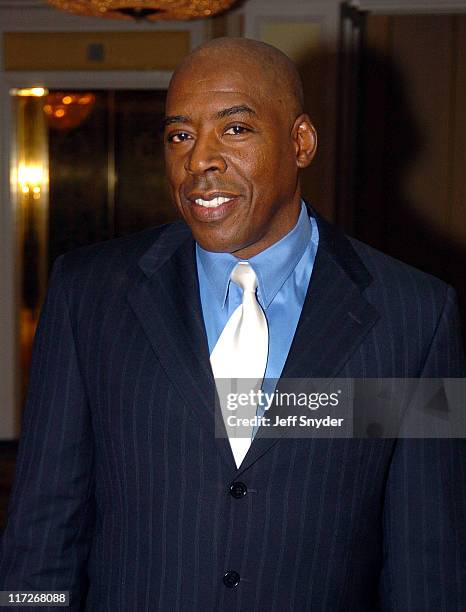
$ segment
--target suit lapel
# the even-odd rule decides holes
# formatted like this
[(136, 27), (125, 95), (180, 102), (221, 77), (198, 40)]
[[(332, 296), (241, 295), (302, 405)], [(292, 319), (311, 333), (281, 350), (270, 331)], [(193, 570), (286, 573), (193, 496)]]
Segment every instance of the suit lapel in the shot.
[[(180, 395), (193, 410), (210, 435), (215, 436), (215, 424), (224, 431), (223, 423), (215, 406), (215, 384), (212, 373), (200, 301), (195, 254), (195, 244), (188, 228), (183, 224), (172, 225), (141, 258), (139, 265), (143, 272), (128, 293), (128, 299), (165, 371)], [(316, 217), (319, 230), (319, 245), (308, 290), (296, 331), (278, 387), (288, 378), (335, 378), (378, 318), (377, 310), (363, 297), (363, 290), (372, 282), (372, 278), (347, 238), (331, 225), (311, 211)], [(277, 439), (263, 437), (260, 428), (237, 474), (242, 472), (273, 446)], [(236, 467), (227, 438), (217, 438), (216, 443), (220, 453), (230, 468)], [(273, 418), (280, 410), (272, 405), (267, 415)]]
[[(363, 297), (361, 284), (348, 273), (348, 264), (355, 265), (346, 260), (343, 267), (335, 251), (330, 250), (324, 234), (321, 247), (319, 247), (312, 276), (299, 322), (281, 378), (332, 378), (336, 376), (378, 318), (377, 310)], [(357, 257), (353, 250), (350, 256)], [(370, 282), (370, 277), (365, 277), (365, 281)]]
[[(208, 348), (201, 308), (195, 256), (195, 244), (189, 231), (180, 225), (170, 227), (167, 231), (140, 260), (139, 265), (143, 272), (128, 293), (128, 299), (167, 375), (179, 394), (194, 411), (209, 435), (215, 437), (215, 418), (220, 429), (224, 427), (215, 408), (215, 385), (210, 364)], [(220, 453), (231, 468), (235, 466), (228, 439), (219, 437), (216, 442)]]
[[(335, 228), (313, 213), (317, 219), (319, 231), (319, 245), (309, 286), (299, 321), (281, 377), (277, 386), (280, 391), (292, 390), (287, 388), (286, 379), (299, 378), (326, 378), (331, 379), (337, 376), (373, 325), (379, 316), (376, 310), (363, 296), (362, 291), (372, 282), (372, 278), (346, 237)], [(266, 428), (260, 428), (241, 467), (241, 471), (247, 468), (277, 442), (277, 439), (263, 437)], [(276, 406), (272, 405), (267, 414), (273, 421), (281, 410)]]

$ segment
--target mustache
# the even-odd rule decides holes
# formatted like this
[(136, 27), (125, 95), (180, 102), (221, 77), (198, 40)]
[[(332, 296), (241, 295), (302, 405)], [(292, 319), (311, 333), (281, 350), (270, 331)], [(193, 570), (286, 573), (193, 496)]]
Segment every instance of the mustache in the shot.
[(224, 191), (236, 193), (239, 193), (244, 190), (238, 185), (233, 184), (229, 182), (212, 181), (200, 180), (193, 180), (188, 183), (184, 185), (183, 190), (184, 196), (194, 191), (205, 192), (203, 193), (212, 192), (220, 192)]

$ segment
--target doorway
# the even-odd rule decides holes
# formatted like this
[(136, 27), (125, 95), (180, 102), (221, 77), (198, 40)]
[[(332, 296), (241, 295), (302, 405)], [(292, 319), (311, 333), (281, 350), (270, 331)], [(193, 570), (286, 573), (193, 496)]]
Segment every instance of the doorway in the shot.
[(438, 277), (456, 288), (463, 321), (463, 337), (466, 342), (466, 204), (464, 186), (466, 167), (465, 135), (466, 63), (464, 52), (466, 41), (466, 14), (375, 14), (344, 4), (341, 13), (341, 41), (339, 115), (339, 139), (337, 155), (338, 196), (336, 206), (338, 223), (348, 233), (392, 256)]
[(58, 256), (72, 249), (135, 232), (175, 220), (178, 216), (171, 202), (164, 174), (162, 131), (166, 90), (91, 90), (34, 88), (13, 90), (18, 184), (17, 202), (18, 220), (18, 259), (21, 289), (17, 308), (20, 386), (20, 405), (24, 404), (33, 339), (51, 267)]

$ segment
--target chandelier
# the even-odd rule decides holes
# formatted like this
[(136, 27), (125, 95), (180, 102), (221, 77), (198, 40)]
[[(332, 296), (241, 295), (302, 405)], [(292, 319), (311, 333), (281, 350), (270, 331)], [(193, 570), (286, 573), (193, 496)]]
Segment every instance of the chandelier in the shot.
[(49, 4), (59, 9), (81, 15), (119, 19), (130, 19), (154, 21), (159, 20), (185, 20), (210, 17), (226, 10), (232, 6), (236, 0), (48, 0)]
[(43, 110), (47, 120), (49, 127), (60, 130), (66, 130), (74, 128), (81, 124), (89, 115), (93, 108), (95, 101), (95, 94), (88, 92), (51, 92), (45, 98)]

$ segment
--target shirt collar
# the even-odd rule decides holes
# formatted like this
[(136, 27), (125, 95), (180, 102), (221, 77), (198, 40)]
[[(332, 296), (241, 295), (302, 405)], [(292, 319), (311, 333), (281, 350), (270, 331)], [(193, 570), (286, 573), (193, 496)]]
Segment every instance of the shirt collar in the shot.
[[(295, 268), (311, 240), (311, 226), (306, 206), (302, 200), (300, 214), (297, 222), (293, 229), (277, 242), (248, 260), (256, 273), (258, 281), (258, 298), (263, 308), (267, 308)], [(212, 292), (221, 307), (224, 307), (227, 296), (231, 272), (240, 259), (229, 253), (219, 253), (206, 251), (196, 243), (197, 259), (211, 287)]]

